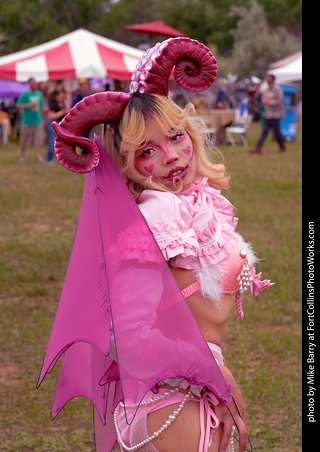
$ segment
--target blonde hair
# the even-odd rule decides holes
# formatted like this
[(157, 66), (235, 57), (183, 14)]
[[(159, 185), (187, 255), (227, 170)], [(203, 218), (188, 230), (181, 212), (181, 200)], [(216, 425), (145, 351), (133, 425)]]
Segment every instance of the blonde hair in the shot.
[(196, 160), (196, 174), (207, 178), (210, 186), (217, 189), (225, 189), (229, 187), (229, 177), (225, 172), (225, 167), (223, 163), (215, 163), (211, 160), (217, 155), (222, 156), (217, 149), (211, 150), (209, 158), (209, 148), (206, 137), (202, 132), (204, 125), (196, 116), (194, 107), (191, 103), (183, 110), (174, 103), (163, 96), (152, 94), (134, 94), (131, 98), (120, 121), (110, 134), (106, 126), (102, 137), (102, 142), (122, 176), (135, 199), (147, 188), (163, 191), (180, 192), (182, 187), (182, 181), (178, 180), (173, 189), (164, 183), (153, 180), (151, 176), (142, 176), (135, 168), (135, 151), (146, 143), (148, 131), (146, 121), (154, 122), (166, 135), (170, 129), (176, 130), (183, 127), (190, 137), (193, 147)]

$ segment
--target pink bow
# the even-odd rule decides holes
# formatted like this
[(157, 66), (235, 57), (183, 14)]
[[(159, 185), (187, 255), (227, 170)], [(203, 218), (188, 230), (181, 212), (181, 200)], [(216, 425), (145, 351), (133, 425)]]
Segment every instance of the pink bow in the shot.
[(257, 296), (262, 290), (275, 284), (276, 283), (272, 283), (270, 282), (272, 281), (267, 279), (262, 281), (260, 280), (261, 274), (261, 272), (257, 274), (254, 267), (253, 266), (250, 270), (251, 272), (252, 280), (250, 283), (250, 293), (255, 296)]
[[(199, 445), (199, 452), (206, 452), (210, 446), (211, 441), (213, 436), (210, 435), (211, 429), (216, 429), (219, 425), (219, 421), (214, 411), (213, 406), (215, 406), (219, 403), (217, 399), (213, 394), (209, 392), (205, 392), (200, 400), (200, 421), (201, 433)], [(206, 424), (204, 429), (204, 413), (206, 413)]]
[(199, 182), (194, 183), (193, 182), (189, 188), (182, 192), (182, 194), (187, 196), (191, 194), (192, 193), (197, 194), (200, 192), (206, 192), (206, 190), (209, 186), (208, 181), (207, 183), (207, 178), (203, 178), (202, 180), (199, 180)]

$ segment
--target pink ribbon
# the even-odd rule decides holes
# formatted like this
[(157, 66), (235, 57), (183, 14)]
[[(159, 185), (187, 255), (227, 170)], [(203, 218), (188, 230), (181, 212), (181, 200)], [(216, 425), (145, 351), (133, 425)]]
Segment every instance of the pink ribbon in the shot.
[[(201, 430), (199, 446), (199, 452), (207, 452), (209, 446), (213, 438), (213, 432), (211, 436), (211, 429), (216, 429), (219, 425), (219, 421), (212, 407), (215, 406), (219, 403), (217, 399), (213, 394), (209, 392), (205, 392), (202, 396), (200, 400), (200, 428)], [(205, 413), (206, 415), (206, 426), (204, 421)]]

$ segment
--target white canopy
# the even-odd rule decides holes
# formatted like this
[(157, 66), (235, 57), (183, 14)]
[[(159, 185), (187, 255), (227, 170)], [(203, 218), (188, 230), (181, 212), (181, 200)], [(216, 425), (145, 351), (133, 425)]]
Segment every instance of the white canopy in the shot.
[(38, 81), (56, 80), (70, 78), (113, 78), (130, 80), (132, 73), (143, 54), (141, 50), (122, 44), (83, 29), (79, 29), (50, 41), (31, 48), (8, 55), (0, 57), (0, 78), (25, 82), (32, 76)]
[(270, 64), (269, 68), (268, 73), (274, 75), (276, 78), (276, 82), (280, 84), (284, 84), (288, 83), (297, 82), (302, 80), (302, 52), (298, 52), (288, 57), (271, 64)]

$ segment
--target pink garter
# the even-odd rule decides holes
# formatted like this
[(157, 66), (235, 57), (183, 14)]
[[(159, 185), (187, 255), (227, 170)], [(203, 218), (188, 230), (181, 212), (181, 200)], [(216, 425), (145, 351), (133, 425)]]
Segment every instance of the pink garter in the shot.
[[(200, 432), (199, 448), (197, 452), (207, 452), (214, 435), (214, 431), (219, 425), (219, 421), (214, 412), (214, 406), (218, 404), (218, 401), (214, 395), (206, 390), (203, 391), (200, 398), (195, 398), (192, 394), (193, 390), (193, 386), (189, 386), (183, 379), (179, 386), (172, 386), (172, 390), (160, 386), (157, 393), (149, 391), (144, 398), (137, 412), (133, 423), (129, 425), (127, 424), (123, 405), (120, 403), (117, 407), (115, 412), (114, 419), (119, 444), (122, 452), (132, 452), (137, 450), (139, 452), (159, 452), (152, 444), (152, 440), (159, 436), (165, 429), (169, 427), (174, 419), (179, 413), (187, 401), (191, 401), (199, 402)], [(179, 406), (169, 417), (165, 424), (155, 433), (149, 435), (147, 429), (147, 415), (164, 407), (176, 404)], [(219, 365), (225, 363), (220, 348), (214, 344), (207, 343), (214, 356)], [(187, 386), (189, 389), (188, 395), (179, 391), (181, 387)], [(227, 452), (233, 451), (232, 439), (231, 439), (227, 448)], [(128, 410), (136, 410), (137, 406), (130, 407), (130, 405), (125, 408)], [(194, 392), (199, 392), (198, 386)]]

